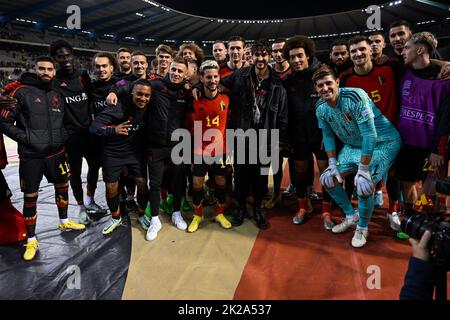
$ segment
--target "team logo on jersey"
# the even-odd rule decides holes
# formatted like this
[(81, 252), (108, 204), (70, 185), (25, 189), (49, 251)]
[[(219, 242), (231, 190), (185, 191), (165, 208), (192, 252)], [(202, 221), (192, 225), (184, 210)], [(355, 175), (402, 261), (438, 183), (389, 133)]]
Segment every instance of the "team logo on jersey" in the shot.
[(403, 85), (402, 92), (402, 96), (408, 96), (410, 95), (410, 91), (412, 86), (412, 81), (410, 80), (406, 80)]
[(225, 102), (222, 100), (220, 102), (220, 110), (223, 111), (225, 110), (226, 106)]
[(60, 107), (61, 101), (59, 96), (57, 95), (56, 95), (52, 97), (51, 103), (52, 111), (55, 111), (60, 112)]
[(79, 95), (68, 97), (65, 98), (67, 104), (76, 103), (88, 100), (88, 98), (87, 94), (83, 92), (81, 95)]
[(349, 122), (352, 120), (351, 116), (347, 113), (345, 111), (343, 114), (346, 121)]

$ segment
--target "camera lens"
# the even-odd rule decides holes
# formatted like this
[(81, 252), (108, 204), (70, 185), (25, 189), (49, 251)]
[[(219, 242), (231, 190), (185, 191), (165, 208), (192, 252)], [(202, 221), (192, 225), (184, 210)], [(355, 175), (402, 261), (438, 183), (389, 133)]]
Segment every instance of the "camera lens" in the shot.
[(425, 217), (424, 217), (420, 214), (414, 214), (410, 216), (409, 215), (408, 219), (402, 221), (401, 228), (403, 232), (407, 234), (411, 237), (415, 239), (420, 239), (426, 230), (432, 231), (432, 222), (431, 222)]

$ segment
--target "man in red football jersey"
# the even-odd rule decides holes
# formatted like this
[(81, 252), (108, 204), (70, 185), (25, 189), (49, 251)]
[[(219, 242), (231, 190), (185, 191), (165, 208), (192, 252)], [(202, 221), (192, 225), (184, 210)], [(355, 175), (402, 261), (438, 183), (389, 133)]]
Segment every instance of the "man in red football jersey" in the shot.
[[(215, 208), (216, 216), (216, 220), (223, 228), (228, 229), (232, 227), (230, 223), (223, 214), (224, 210), (226, 194), (226, 179), (227, 169), (230, 165), (227, 162), (226, 132), (228, 115), (229, 97), (223, 93), (219, 93), (218, 88), (220, 80), (219, 72), (220, 68), (217, 62), (212, 60), (206, 60), (200, 67), (200, 80), (203, 85), (203, 90), (202, 97), (198, 100), (194, 100), (190, 116), (191, 124), (189, 127), (194, 127), (194, 156), (196, 160), (192, 166), (193, 180), (193, 192), (194, 216), (192, 221), (188, 228), (188, 232), (195, 232), (203, 219), (202, 207), (203, 193), (203, 186), (206, 172), (215, 174), (208, 177), (215, 180), (215, 195), (217, 198), (217, 203)], [(214, 138), (210, 144), (205, 135), (211, 134)]]
[[(399, 65), (388, 61), (382, 65), (375, 64), (372, 59), (372, 50), (370, 40), (364, 36), (356, 36), (349, 40), (350, 57), (353, 62), (354, 67), (342, 73), (340, 79), (342, 87), (354, 87), (363, 89), (369, 96), (383, 115), (385, 115), (395, 126), (398, 120), (399, 108), (397, 93), (397, 79), (401, 71), (395, 66)], [(387, 188), (390, 202), (389, 205), (389, 217), (391, 217), (391, 226), (394, 230), (398, 228), (398, 200), (400, 191), (399, 182), (393, 176), (391, 171), (391, 176), (387, 183)], [(378, 183), (375, 198), (375, 206), (381, 207), (383, 204), (382, 183)]]

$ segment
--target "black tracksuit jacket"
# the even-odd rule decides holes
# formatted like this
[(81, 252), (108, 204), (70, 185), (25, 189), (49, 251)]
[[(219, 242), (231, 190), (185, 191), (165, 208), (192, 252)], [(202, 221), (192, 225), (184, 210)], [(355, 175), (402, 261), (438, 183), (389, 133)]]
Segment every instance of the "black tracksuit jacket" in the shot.
[(315, 110), (315, 105), (319, 97), (314, 88), (312, 76), (315, 71), (320, 66), (320, 62), (314, 58), (312, 65), (306, 71), (294, 72), (287, 76), (283, 81), (287, 93), (289, 121), (288, 123), (289, 141), (292, 146), (298, 146), (302, 144), (320, 144), (322, 140), (322, 130), (319, 128)]
[(92, 108), (92, 104), (90, 103), (91, 81), (87, 73), (75, 70), (73, 74), (67, 75), (61, 71), (58, 71), (56, 76), (52, 82), (53, 89), (59, 93), (64, 99), (66, 105), (65, 120), (65, 126), (69, 136), (76, 136), (80, 134), (87, 134), (89, 130), (89, 126), (92, 120), (93, 111)]
[[(144, 126), (145, 122), (146, 108), (140, 109), (134, 106), (130, 97), (126, 97), (120, 99), (117, 105), (108, 106), (100, 113), (96, 116), (90, 127), (90, 132), (103, 137), (103, 154), (109, 156), (116, 158), (124, 157), (129, 154), (135, 154), (144, 153)], [(128, 119), (133, 127), (129, 128), (128, 135), (117, 135), (115, 131), (116, 126), (127, 121)]]
[(64, 125), (65, 105), (64, 100), (59, 93), (52, 89), (51, 85), (40, 80), (35, 73), (27, 73), (22, 74), (19, 80), (21, 86), (12, 94), (18, 101), (17, 106), (10, 110), (2, 112), (2, 117), (0, 117), (0, 125), (3, 132), (12, 139), (18, 142), (18, 153), (21, 158), (40, 158), (49, 156), (63, 150), (67, 135)]
[[(252, 128), (253, 107), (255, 99), (252, 93), (252, 82), (251, 77), (252, 67), (245, 67), (235, 71), (229, 76), (223, 80), (223, 85), (231, 91), (230, 96), (231, 124), (231, 128), (236, 129), (241, 129), (246, 130)], [(270, 67), (270, 83), (267, 98), (267, 105), (263, 112), (265, 113), (263, 116), (264, 122), (261, 129), (279, 129), (279, 138), (280, 146), (284, 146), (287, 144), (288, 116), (288, 110), (286, 92), (280, 79), (276, 76)]]

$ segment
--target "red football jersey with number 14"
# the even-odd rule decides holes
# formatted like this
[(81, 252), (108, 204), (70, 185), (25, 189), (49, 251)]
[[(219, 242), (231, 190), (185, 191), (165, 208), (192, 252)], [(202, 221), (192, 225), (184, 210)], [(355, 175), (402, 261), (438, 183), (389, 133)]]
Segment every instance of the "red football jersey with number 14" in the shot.
[(226, 133), (229, 104), (229, 98), (227, 95), (219, 93), (214, 99), (210, 99), (203, 97), (198, 100), (194, 100), (193, 105), (194, 112), (193, 117), (193, 121), (202, 121), (202, 137), (194, 136), (194, 139), (199, 140), (203, 140), (204, 134), (208, 129), (217, 129), (220, 133), (220, 137), (214, 133), (214, 135), (211, 141), (202, 141), (202, 144), (194, 143), (194, 150), (195, 154), (202, 154), (205, 156), (216, 156), (215, 151), (223, 150), (224, 155), (228, 150), (226, 143)]

